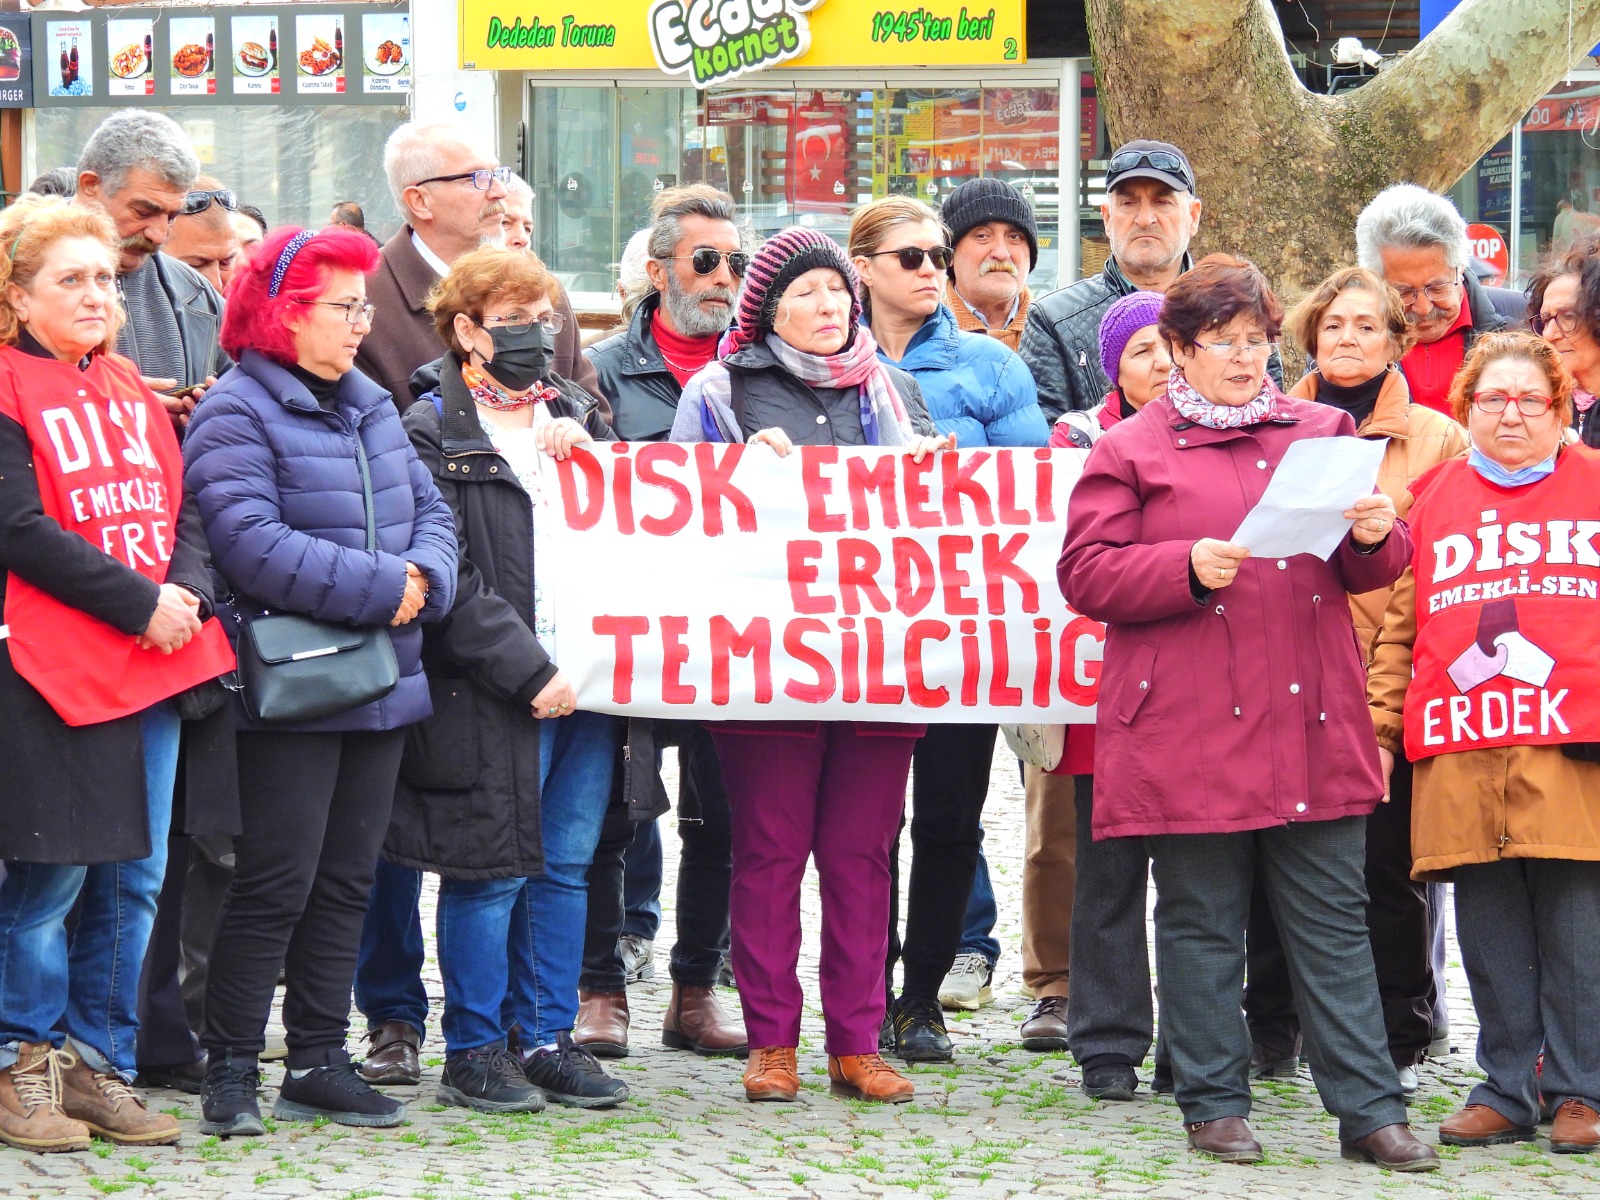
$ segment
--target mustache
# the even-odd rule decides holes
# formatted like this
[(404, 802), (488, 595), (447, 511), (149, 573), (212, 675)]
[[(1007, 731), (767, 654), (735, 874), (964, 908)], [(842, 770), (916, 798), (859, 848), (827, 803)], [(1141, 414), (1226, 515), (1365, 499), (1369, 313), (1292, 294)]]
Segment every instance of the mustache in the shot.
[(979, 271), (980, 276), (996, 271), (1002, 271), (1017, 277), (1018, 273), (1016, 265), (1009, 260), (986, 259), (981, 265)]
[(141, 234), (131, 237), (123, 238), (120, 243), (121, 250), (147, 255), (153, 255), (159, 251), (159, 246)]
[(693, 294), (694, 300), (698, 305), (708, 300), (720, 301), (731, 306), (736, 299), (737, 289), (714, 285), (700, 290)]
[(480, 221), (486, 221), (494, 216), (504, 217), (508, 209), (503, 200), (494, 200), (486, 203), (480, 212)]
[(1446, 310), (1437, 306), (1431, 308), (1428, 312), (1419, 316), (1414, 310), (1407, 308), (1405, 312), (1405, 319), (1409, 326), (1445, 318)]

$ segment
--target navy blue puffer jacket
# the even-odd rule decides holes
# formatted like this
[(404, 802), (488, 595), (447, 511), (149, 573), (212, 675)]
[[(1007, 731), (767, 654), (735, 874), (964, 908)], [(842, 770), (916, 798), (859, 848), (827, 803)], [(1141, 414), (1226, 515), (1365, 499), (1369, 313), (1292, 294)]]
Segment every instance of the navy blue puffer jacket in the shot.
[[(410, 444), (390, 395), (355, 369), (341, 379), (333, 412), (322, 408), (295, 375), (252, 350), (204, 395), (184, 439), (185, 484), (196, 495), (213, 562), (239, 610), (292, 612), (358, 627), (388, 627), (403, 597), (406, 560), (416, 564), (429, 581), (428, 598), (419, 618), (390, 632), (400, 671), (399, 685), (382, 700), (302, 726), (271, 725), (273, 730), (332, 731), (393, 729), (423, 719), (432, 711), (421, 661), (421, 621), (436, 620), (451, 608), (457, 579), (457, 541), (450, 512)], [(378, 549), (369, 553), (355, 440), (358, 435), (369, 459)], [(218, 605), (231, 637), (238, 632), (233, 613)], [(240, 728), (264, 728), (252, 723), (240, 706)]]

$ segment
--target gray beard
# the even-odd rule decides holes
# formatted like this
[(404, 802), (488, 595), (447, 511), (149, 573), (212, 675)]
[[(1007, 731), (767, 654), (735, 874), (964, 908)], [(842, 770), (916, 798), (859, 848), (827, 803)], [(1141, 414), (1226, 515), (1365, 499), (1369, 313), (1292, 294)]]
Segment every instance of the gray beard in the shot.
[[(675, 275), (670, 270), (667, 274), (667, 289), (662, 295), (662, 304), (676, 330), (685, 337), (703, 337), (724, 333), (733, 321), (733, 305), (736, 293), (730, 289), (714, 287), (697, 293), (690, 293), (684, 290)], [(698, 302), (704, 296), (716, 296), (728, 302), (721, 309), (706, 309)]]

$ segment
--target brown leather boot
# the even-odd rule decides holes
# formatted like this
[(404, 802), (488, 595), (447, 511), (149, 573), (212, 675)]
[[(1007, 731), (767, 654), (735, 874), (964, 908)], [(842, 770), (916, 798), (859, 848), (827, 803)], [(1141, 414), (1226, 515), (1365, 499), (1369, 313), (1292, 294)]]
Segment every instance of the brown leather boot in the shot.
[(590, 992), (580, 990), (578, 1012), (572, 1034), (572, 1043), (582, 1046), (597, 1058), (623, 1058), (629, 1055), (628, 1039), (630, 1016), (627, 992)]
[(82, 1122), (93, 1133), (111, 1142), (127, 1145), (162, 1145), (178, 1142), (181, 1129), (176, 1119), (165, 1113), (152, 1114), (146, 1109), (143, 1099), (116, 1074), (96, 1072), (70, 1049), (61, 1050), (62, 1109), (68, 1116)]
[(81, 1150), (89, 1147), (91, 1139), (88, 1127), (66, 1115), (61, 1108), (61, 1066), (58, 1053), (48, 1044), (20, 1043), (17, 1063), (0, 1070), (0, 1140), (19, 1148), (42, 1153)]
[(865, 1100), (892, 1103), (907, 1102), (913, 1098), (914, 1084), (894, 1070), (876, 1053), (859, 1055), (828, 1056), (828, 1070), (831, 1092)]
[(737, 1021), (723, 1009), (713, 987), (681, 986), (674, 982), (668, 1009), (664, 1017), (662, 1042), (665, 1047), (689, 1050), (700, 1056), (729, 1056), (742, 1058), (748, 1055), (747, 1038), (741, 1021)]
[(797, 1049), (793, 1047), (762, 1047), (750, 1053), (743, 1078), (747, 1100), (754, 1102), (765, 1101), (795, 1101), (800, 1087), (797, 1071)]

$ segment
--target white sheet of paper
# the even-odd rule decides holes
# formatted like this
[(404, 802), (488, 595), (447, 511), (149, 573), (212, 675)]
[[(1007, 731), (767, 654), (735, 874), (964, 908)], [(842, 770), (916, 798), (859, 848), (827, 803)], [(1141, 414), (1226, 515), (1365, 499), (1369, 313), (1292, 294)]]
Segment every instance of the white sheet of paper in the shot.
[(1307, 439), (1291, 443), (1259, 502), (1246, 516), (1230, 541), (1249, 548), (1254, 556), (1280, 558), (1309, 552), (1327, 560), (1352, 526), (1342, 515), (1356, 500), (1373, 493), (1387, 440), (1347, 436)]

